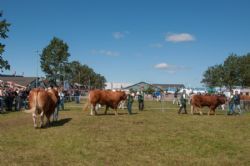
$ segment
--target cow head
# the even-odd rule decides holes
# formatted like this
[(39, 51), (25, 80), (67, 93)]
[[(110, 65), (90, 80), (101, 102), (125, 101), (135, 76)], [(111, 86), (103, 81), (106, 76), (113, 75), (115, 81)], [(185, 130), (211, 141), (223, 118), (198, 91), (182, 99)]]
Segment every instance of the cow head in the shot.
[(226, 96), (222, 95), (220, 96), (218, 96), (218, 100), (219, 104), (224, 104), (228, 101), (227, 100)]
[(127, 98), (127, 96), (125, 92), (123, 91), (118, 92), (121, 94), (120, 99), (122, 100), (126, 100)]

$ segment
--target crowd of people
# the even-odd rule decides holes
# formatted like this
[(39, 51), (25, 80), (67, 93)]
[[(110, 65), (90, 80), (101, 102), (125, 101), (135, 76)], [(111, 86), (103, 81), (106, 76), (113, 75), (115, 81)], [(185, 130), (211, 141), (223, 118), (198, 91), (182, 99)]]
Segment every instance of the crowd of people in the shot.
[(23, 108), (27, 108), (28, 107), (27, 103), (28, 91), (26, 88), (16, 88), (4, 87), (0, 87), (0, 106), (1, 112), (12, 111), (19, 111)]
[[(23, 109), (29, 109), (28, 101), (28, 97), (30, 89), (29, 88), (11, 87), (0, 86), (0, 113), (3, 113), (13, 111), (19, 111)], [(80, 96), (83, 95), (83, 92), (78, 89), (74, 89), (68, 90), (66, 91), (59, 87), (58, 89), (60, 100), (58, 100), (58, 109), (63, 110), (64, 108), (64, 104), (65, 102), (74, 101), (78, 104), (80, 103)]]

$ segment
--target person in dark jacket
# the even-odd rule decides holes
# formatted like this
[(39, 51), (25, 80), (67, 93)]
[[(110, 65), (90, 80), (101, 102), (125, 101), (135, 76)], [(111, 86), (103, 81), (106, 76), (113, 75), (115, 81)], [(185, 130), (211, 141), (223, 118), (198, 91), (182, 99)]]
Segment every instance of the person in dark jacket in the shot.
[(235, 91), (235, 95), (233, 96), (234, 108), (234, 113), (236, 109), (239, 111), (239, 114), (242, 114), (242, 111), (240, 105), (240, 94), (238, 94), (238, 91)]
[(138, 92), (137, 97), (138, 95), (138, 99), (139, 111), (143, 111), (144, 109), (144, 93), (145, 92), (142, 91)]
[(181, 113), (182, 109), (184, 109), (184, 113), (187, 114), (186, 105), (187, 99), (187, 95), (185, 90), (184, 89), (182, 95), (181, 93), (180, 102), (180, 107), (178, 113), (179, 115)]
[(131, 115), (132, 113), (132, 107), (134, 95), (132, 94), (128, 94), (127, 99), (127, 104), (128, 114)]

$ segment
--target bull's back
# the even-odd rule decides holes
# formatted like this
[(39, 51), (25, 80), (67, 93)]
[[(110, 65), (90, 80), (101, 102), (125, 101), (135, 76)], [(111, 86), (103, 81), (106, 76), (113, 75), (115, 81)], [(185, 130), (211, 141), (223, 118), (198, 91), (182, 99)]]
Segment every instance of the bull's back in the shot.
[(250, 96), (246, 95), (241, 95), (240, 98), (242, 100), (250, 101)]
[(194, 106), (209, 106), (214, 105), (217, 101), (217, 100), (216, 96), (208, 96), (198, 95), (194, 95), (192, 98), (191, 104)]
[(124, 95), (123, 93), (119, 92), (115, 92), (107, 90), (92, 90), (91, 92), (90, 90), (89, 96), (89, 100), (91, 104), (98, 104), (96, 103), (103, 105), (114, 106), (118, 105), (121, 100), (121, 96)]

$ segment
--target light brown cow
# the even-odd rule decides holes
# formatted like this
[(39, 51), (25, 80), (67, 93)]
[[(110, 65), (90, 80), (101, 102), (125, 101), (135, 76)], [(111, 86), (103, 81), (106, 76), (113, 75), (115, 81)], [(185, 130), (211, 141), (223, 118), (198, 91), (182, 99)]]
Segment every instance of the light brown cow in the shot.
[[(114, 92), (109, 90), (93, 90), (89, 92), (88, 100), (83, 109), (86, 111), (87, 111), (89, 105), (91, 105), (91, 115), (93, 115), (97, 114), (96, 110), (96, 106), (97, 104), (104, 105), (106, 106), (105, 113), (106, 114), (109, 107), (110, 107), (115, 110), (115, 114), (118, 115), (117, 108), (119, 104), (122, 100), (126, 100), (127, 95), (126, 94), (125, 92), (119, 91)], [(94, 113), (93, 111), (94, 109)]]
[(195, 110), (195, 109), (199, 110), (199, 111), (201, 115), (203, 114), (201, 110), (201, 108), (205, 106), (209, 107), (209, 111), (208, 114), (209, 116), (212, 110), (215, 116), (215, 109), (220, 105), (225, 104), (226, 100), (226, 98), (225, 96), (211, 95), (193, 95), (191, 99), (191, 114), (193, 114)]
[(250, 108), (250, 96), (246, 95), (240, 95), (240, 99), (242, 104), (243, 104), (243, 109), (245, 110), (249, 110)]
[(54, 112), (57, 105), (58, 99), (59, 99), (58, 92), (56, 89), (49, 89), (47, 90), (39, 88), (38, 88), (31, 90), (29, 94), (29, 106), (32, 113), (32, 115), (35, 129), (38, 126), (36, 121), (38, 116), (40, 116), (40, 123), (39, 127), (43, 127), (44, 119), (44, 115), (46, 116), (48, 125), (50, 122), (50, 118), (51, 116)]

